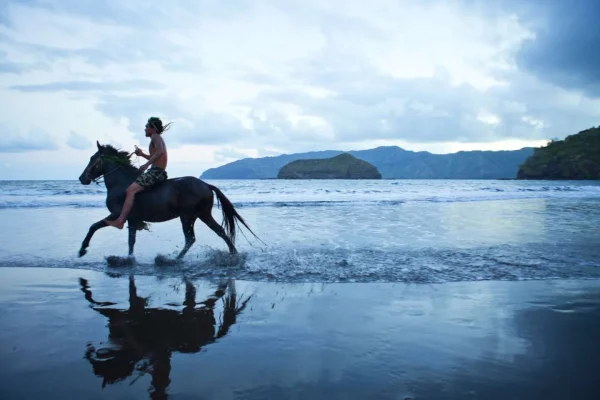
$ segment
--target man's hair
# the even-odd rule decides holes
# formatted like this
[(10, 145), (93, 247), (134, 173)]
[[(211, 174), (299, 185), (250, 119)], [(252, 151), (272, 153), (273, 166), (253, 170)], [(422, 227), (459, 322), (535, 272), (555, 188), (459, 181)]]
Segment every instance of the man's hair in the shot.
[(166, 124), (164, 127), (161, 119), (157, 117), (151, 117), (148, 119), (148, 123), (151, 127), (155, 128), (158, 133), (161, 134), (165, 131), (169, 129), (173, 122)]

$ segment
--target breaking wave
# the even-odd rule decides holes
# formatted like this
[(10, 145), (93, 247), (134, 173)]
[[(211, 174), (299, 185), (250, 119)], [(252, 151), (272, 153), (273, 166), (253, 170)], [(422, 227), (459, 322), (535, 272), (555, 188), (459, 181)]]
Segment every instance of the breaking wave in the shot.
[[(381, 181), (367, 184), (351, 181), (319, 183), (311, 182), (298, 183), (254, 181), (241, 185), (236, 181), (231, 182), (219, 182), (219, 186), (238, 208), (257, 207), (312, 207), (335, 206), (391, 206), (411, 202), (425, 202), (442, 203), (524, 199), (579, 198), (600, 198), (600, 184), (580, 182), (553, 184), (513, 181), (503, 182), (473, 181)], [(104, 208), (106, 191), (102, 186), (83, 187), (74, 181), (33, 183), (29, 182), (0, 182), (0, 209), (68, 207), (73, 208)]]

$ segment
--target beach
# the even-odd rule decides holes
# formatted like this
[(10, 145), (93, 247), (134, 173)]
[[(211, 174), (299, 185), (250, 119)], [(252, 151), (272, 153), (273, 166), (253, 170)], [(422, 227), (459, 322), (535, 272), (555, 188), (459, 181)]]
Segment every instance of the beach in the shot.
[[(59, 398), (288, 399), (507, 399), (594, 399), (600, 395), (597, 382), (600, 289), (600, 184), (585, 182), (450, 181), (306, 182), (256, 181), (211, 182), (222, 189), (264, 244), (245, 230), (238, 233), (238, 256), (229, 256), (224, 242), (199, 221), (196, 225), (196, 242), (182, 263), (172, 266), (155, 265), (156, 255), (173, 256), (184, 243), (179, 220), (154, 225), (138, 234), (133, 265), (110, 266), (107, 256), (127, 256), (127, 232), (108, 228), (97, 231), (84, 258), (76, 254), (90, 224), (106, 216), (103, 187), (85, 187), (70, 181), (0, 182), (0, 219), (3, 223), (0, 250), (0, 365), (1, 399)], [(220, 210), (216, 205), (212, 213), (220, 223)]]
[(595, 375), (600, 366), (598, 336), (600, 332), (600, 280), (577, 281), (467, 282), (425, 285), (381, 283), (327, 284), (189, 280), (143, 276), (119, 276), (93, 271), (39, 268), (0, 268), (0, 301), (1, 399), (59, 398), (160, 398), (165, 392), (173, 399), (349, 399), (497, 399), (516, 398), (539, 399), (594, 399), (600, 391)]

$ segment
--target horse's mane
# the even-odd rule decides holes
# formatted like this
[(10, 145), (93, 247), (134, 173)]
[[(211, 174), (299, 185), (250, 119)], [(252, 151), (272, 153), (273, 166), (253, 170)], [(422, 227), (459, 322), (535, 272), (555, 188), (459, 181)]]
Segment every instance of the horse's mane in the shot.
[(103, 151), (103, 155), (110, 156), (108, 157), (114, 158), (119, 162), (121, 162), (129, 166), (134, 167), (131, 160), (130, 155), (127, 151), (119, 150), (113, 146), (109, 144), (105, 145), (102, 145)]

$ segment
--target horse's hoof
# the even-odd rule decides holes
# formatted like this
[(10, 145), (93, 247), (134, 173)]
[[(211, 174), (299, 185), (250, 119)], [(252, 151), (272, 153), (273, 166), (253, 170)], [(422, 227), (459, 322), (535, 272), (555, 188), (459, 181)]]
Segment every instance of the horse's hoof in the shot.
[(112, 267), (124, 267), (133, 266), (135, 262), (134, 258), (130, 257), (109, 256), (107, 257), (106, 258), (107, 264)]
[(78, 256), (81, 257), (85, 255), (86, 253), (87, 255), (87, 250), (82, 248), (82, 249), (79, 250)]
[(172, 259), (167, 257), (163, 255), (157, 255), (155, 258), (155, 265), (160, 266), (173, 266), (177, 264), (182, 260), (178, 259)]

